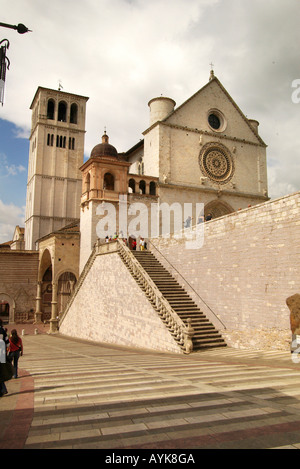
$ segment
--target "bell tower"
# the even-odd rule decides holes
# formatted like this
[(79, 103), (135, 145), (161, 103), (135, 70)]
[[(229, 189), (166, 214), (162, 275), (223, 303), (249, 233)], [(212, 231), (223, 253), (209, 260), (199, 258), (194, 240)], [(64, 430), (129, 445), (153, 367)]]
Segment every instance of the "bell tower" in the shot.
[(80, 217), (80, 205), (82, 178), (79, 168), (83, 165), (84, 151), (85, 123), (87, 97), (81, 96), (47, 88), (38, 87), (30, 108), (32, 113), (27, 188), (25, 224), (25, 249), (36, 250), (36, 241), (42, 237), (67, 225)]
[[(109, 143), (109, 138), (105, 131), (102, 137), (102, 143), (96, 145), (92, 150), (89, 159), (81, 166), (82, 178), (81, 212), (80, 217), (80, 229), (81, 233), (80, 242), (80, 272), (82, 271), (87, 260), (90, 255), (94, 245), (98, 238), (97, 229), (97, 225), (100, 218), (98, 211), (100, 207), (105, 207), (106, 202), (115, 207), (116, 220), (115, 231), (119, 229), (117, 221), (118, 219), (120, 197), (127, 196), (128, 190), (128, 173), (130, 165), (123, 153), (118, 153), (115, 147)], [(114, 232), (109, 233), (113, 236)]]

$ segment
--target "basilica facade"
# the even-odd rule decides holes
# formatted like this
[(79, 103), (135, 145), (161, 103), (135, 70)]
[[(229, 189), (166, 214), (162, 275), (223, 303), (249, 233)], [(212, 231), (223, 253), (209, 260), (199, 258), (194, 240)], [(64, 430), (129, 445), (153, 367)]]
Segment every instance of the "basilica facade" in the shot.
[[(185, 216), (184, 207), (187, 203), (192, 209), (191, 218), (194, 225), (198, 219), (197, 207), (204, 206), (203, 218), (209, 214), (213, 219), (268, 200), (266, 146), (259, 134), (257, 120), (247, 118), (212, 71), (208, 82), (185, 102), (177, 107), (173, 98), (160, 96), (149, 101), (149, 122), (140, 141), (127, 151), (121, 152), (113, 146), (113, 136), (104, 132), (100, 142), (96, 142), (88, 160), (84, 162), (84, 140), (87, 97), (41, 87), (36, 92), (31, 107), (32, 113), (25, 224), (25, 251), (39, 252), (39, 260), (36, 275), (37, 293), (34, 299), (35, 321), (51, 319), (55, 331), (58, 316), (62, 313), (96, 243), (101, 238), (105, 242), (104, 232), (99, 233), (99, 226), (106, 227), (107, 236), (123, 236), (127, 241), (136, 237), (132, 232), (124, 232), (123, 227), (136, 226), (133, 208), (145, 206), (148, 232), (142, 236), (151, 239), (151, 210), (155, 206), (158, 214), (158, 236), (163, 235), (160, 207), (164, 204), (170, 208), (181, 207), (179, 224), (175, 216), (171, 217), (170, 232), (184, 226)], [(15, 320), (24, 305), (16, 303), (11, 320)], [(113, 208), (116, 222), (109, 226), (108, 207)], [(122, 212), (126, 218), (125, 226), (120, 221)]]

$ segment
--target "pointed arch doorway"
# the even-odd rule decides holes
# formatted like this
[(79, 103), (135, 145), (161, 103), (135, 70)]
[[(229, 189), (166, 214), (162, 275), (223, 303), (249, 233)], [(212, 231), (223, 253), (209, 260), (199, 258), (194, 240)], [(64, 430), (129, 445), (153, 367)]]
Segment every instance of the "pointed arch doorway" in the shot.
[(58, 281), (58, 291), (57, 296), (58, 314), (60, 315), (64, 312), (67, 305), (74, 290), (75, 286), (77, 280), (75, 274), (69, 271), (66, 271), (59, 276)]
[(214, 200), (205, 205), (204, 210), (204, 217), (206, 218), (207, 215), (210, 214), (212, 215), (212, 219), (218, 218), (231, 213), (235, 210), (226, 202), (218, 200)]

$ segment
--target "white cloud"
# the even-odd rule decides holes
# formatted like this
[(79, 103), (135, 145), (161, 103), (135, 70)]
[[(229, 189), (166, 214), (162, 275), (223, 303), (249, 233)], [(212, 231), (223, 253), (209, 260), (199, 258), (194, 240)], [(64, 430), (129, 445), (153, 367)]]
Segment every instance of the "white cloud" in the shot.
[(26, 172), (26, 168), (22, 165), (9, 164), (7, 156), (3, 153), (0, 153), (0, 178), (11, 176), (15, 176), (20, 173)]
[(18, 207), (13, 204), (4, 204), (0, 199), (0, 243), (2, 243), (12, 239), (15, 228), (17, 225), (24, 226), (25, 207)]
[(15, 165), (13, 164), (9, 166), (7, 165), (6, 164), (5, 168), (7, 171), (7, 175), (11, 175), (14, 176), (27, 170), (26, 169), (24, 166), (20, 165)]
[(280, 0), (264, 2), (257, 0), (246, 2), (239, 0), (145, 0), (51, 0), (2, 0), (2, 21), (9, 23), (22, 22), (34, 32), (19, 36), (15, 31), (2, 29), (3, 37), (8, 37), (11, 45), (7, 53), (12, 63), (7, 75), (4, 107), (0, 116), (13, 122), (28, 135), (30, 130), (31, 114), (29, 107), (38, 86), (57, 88), (61, 79), (64, 90), (88, 96), (85, 152), (88, 156), (92, 148), (100, 139), (105, 125), (112, 144), (120, 151), (125, 151), (142, 138), (142, 133), (148, 125), (148, 101), (158, 95), (171, 96), (179, 105), (208, 82), (210, 61), (214, 63), (216, 75), (246, 115), (259, 120), (261, 135), (268, 145), (267, 154), (270, 160), (270, 193), (277, 197), (285, 190), (300, 189), (300, 143), (298, 135), (300, 104), (291, 103), (292, 81), (300, 77), (299, 53), (300, 31), (298, 26), (300, 7), (299, 0)]

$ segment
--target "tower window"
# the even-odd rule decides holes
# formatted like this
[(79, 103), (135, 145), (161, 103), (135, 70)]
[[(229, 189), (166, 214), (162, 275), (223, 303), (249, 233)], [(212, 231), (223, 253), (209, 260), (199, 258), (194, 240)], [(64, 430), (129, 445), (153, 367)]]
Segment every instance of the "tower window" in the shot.
[(58, 121), (62, 122), (66, 122), (67, 110), (67, 106), (65, 102), (61, 101), (59, 104), (58, 109)]
[(66, 148), (66, 138), (65, 136), (61, 136), (57, 135), (56, 140), (56, 147), (61, 148)]
[(55, 106), (55, 102), (51, 99), (48, 100), (47, 111), (47, 119), (49, 119), (53, 120), (54, 118)]
[(85, 190), (87, 193), (90, 189), (90, 173), (88, 173), (85, 180)]
[(54, 140), (54, 135), (52, 134), (47, 134), (47, 145), (49, 146), (53, 146)]
[(156, 185), (154, 181), (151, 181), (150, 184), (150, 195), (156, 195)]
[(104, 183), (103, 188), (107, 190), (114, 190), (114, 176), (110, 173), (106, 173), (104, 176)]
[(130, 179), (129, 182), (129, 187), (130, 191), (128, 192), (135, 193), (135, 181), (134, 179)]
[(77, 124), (78, 111), (78, 107), (76, 103), (74, 103), (71, 105), (70, 114), (70, 123)]
[(69, 137), (69, 148), (70, 150), (74, 150), (75, 148), (75, 138)]
[(139, 193), (141, 194), (145, 194), (146, 192), (146, 184), (144, 180), (141, 180), (139, 184)]

